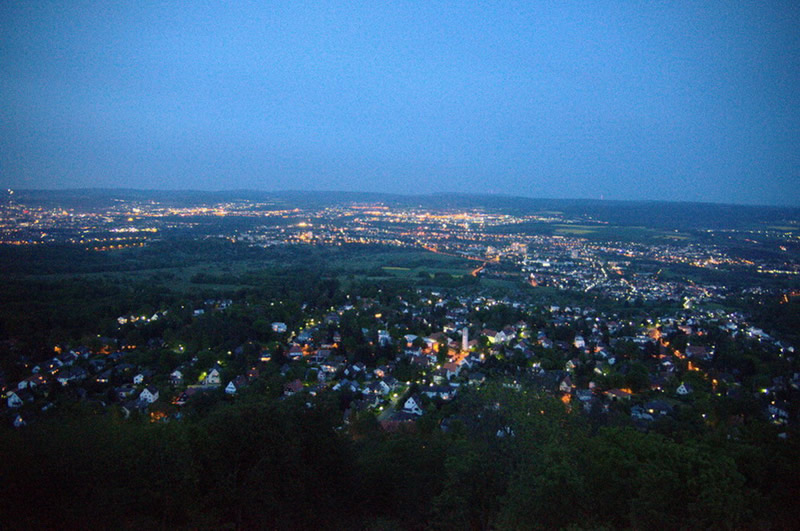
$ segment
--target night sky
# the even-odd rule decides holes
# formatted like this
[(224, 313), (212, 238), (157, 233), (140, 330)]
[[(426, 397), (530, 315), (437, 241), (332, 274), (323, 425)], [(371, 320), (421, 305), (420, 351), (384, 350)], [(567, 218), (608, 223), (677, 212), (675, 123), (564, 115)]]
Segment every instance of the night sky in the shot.
[(359, 190), (401, 193), (458, 192), (543, 197), (674, 200), (799, 205), (800, 194), (800, 1), (628, 2), (286, 2), (0, 1), (0, 12), (0, 186), (20, 188), (117, 187), (155, 189)]

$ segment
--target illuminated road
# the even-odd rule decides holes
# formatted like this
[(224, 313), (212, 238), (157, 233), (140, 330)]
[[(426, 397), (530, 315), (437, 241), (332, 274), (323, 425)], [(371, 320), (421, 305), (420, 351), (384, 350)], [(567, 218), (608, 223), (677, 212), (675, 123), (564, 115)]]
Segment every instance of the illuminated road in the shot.
[(448, 253), (440, 251), (437, 248), (423, 244), (422, 243), (421, 247), (426, 250), (433, 253), (465, 259), (475, 261), (481, 261), (483, 262), (481, 266), (471, 271), (471, 276), (476, 277), (487, 265), (489, 261), (482, 258), (464, 255), (460, 255), (452, 253)]
[(421, 244), (421, 247), (426, 250), (434, 253), (449, 256), (470, 260), (477, 261), (483, 261), (485, 266), (485, 258), (476, 257), (465, 255), (461, 255), (453, 253), (447, 253), (439, 250), (435, 247), (429, 246), (430, 245)]
[(484, 262), (481, 266), (471, 271), (471, 276), (475, 277), (483, 270), (484, 270), (488, 262)]

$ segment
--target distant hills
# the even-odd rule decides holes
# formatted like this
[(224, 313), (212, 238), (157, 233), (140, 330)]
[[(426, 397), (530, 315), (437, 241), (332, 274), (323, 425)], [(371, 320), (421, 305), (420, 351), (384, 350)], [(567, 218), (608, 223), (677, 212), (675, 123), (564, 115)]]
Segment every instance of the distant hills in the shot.
[(737, 205), (710, 203), (576, 199), (545, 199), (499, 195), (451, 194), (402, 195), (364, 192), (320, 191), (286, 191), (272, 192), (249, 190), (205, 191), (183, 190), (177, 191), (122, 189), (67, 189), (63, 190), (16, 190), (11, 198), (17, 202), (34, 206), (72, 208), (82, 210), (106, 209), (121, 201), (142, 202), (152, 201), (171, 206), (193, 206), (223, 202), (248, 201), (311, 209), (358, 203), (379, 203), (394, 207), (419, 207), (433, 209), (477, 208), (517, 215), (557, 212), (569, 218), (578, 218), (625, 226), (643, 226), (662, 229), (691, 230), (757, 229), (772, 226), (788, 225), (800, 229), (800, 207)]

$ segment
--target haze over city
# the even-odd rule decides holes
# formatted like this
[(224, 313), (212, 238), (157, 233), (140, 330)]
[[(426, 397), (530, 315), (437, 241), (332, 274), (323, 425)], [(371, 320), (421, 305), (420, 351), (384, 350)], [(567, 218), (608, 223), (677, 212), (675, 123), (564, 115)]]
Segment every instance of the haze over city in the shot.
[(573, 198), (692, 201), (796, 206), (800, 191), (798, 61), (800, 8), (793, 2), (650, 5), (607, 3), (594, 5), (505, 2), (500, 6), (393, 3), (205, 3), (201, 5), (5, 2), (0, 7), (0, 98), (0, 186), (25, 189), (104, 188), (177, 189), (331, 190), (406, 193), (449, 192)]

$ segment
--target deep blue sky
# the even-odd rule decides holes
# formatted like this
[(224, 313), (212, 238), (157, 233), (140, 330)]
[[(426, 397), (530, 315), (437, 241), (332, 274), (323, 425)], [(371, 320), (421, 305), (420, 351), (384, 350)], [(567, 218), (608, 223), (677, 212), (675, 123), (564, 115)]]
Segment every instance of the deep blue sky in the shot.
[(800, 3), (740, 0), (704, 2), (379, 2), (148, 2), (0, 1), (0, 185), (21, 188), (122, 187), (170, 189), (352, 190), (415, 193), (449, 191), (555, 197), (680, 200), (800, 205)]

